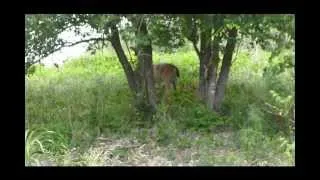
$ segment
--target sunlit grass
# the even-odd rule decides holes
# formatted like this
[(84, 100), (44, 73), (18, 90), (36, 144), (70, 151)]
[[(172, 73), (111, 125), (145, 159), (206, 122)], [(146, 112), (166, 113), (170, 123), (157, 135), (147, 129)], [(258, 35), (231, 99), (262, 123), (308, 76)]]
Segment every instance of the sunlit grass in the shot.
[[(265, 60), (269, 55), (261, 51), (252, 61), (249, 53), (239, 53), (233, 65), (223, 106), (226, 116), (219, 116), (208, 110), (196, 98), (195, 94), (198, 79), (199, 63), (194, 51), (163, 54), (154, 53), (154, 62), (170, 62), (175, 64), (179, 67), (181, 76), (177, 87), (178, 91), (171, 95), (171, 105), (161, 104), (153, 122), (143, 122), (133, 109), (132, 99), (122, 67), (114, 54), (106, 53), (98, 53), (94, 56), (86, 55), (74, 60), (69, 61), (58, 69), (54, 68), (39, 68), (28, 80), (26, 103), (28, 123), (26, 133), (26, 165), (46, 165), (49, 161), (53, 165), (91, 166), (134, 165), (165, 165), (169, 166), (208, 165), (294, 165), (291, 140), (274, 128), (274, 118), (264, 111), (264, 102), (277, 104), (270, 93), (271, 88), (276, 88), (284, 98), (293, 93), (293, 85), (289, 85), (290, 73), (284, 73), (278, 76), (279, 81), (272, 81), (273, 85), (262, 76), (262, 69), (269, 64)], [(278, 107), (285, 109), (285, 104)]]

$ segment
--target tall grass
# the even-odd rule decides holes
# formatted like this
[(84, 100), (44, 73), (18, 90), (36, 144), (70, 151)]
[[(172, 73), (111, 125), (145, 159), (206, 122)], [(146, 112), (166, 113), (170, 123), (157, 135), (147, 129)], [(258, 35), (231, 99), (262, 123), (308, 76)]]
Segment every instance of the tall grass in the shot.
[[(276, 82), (262, 76), (264, 66), (268, 66), (268, 62), (263, 60), (269, 56), (262, 51), (254, 58), (248, 53), (240, 53), (234, 62), (223, 106), (225, 116), (218, 115), (208, 110), (195, 96), (198, 79), (198, 70), (199, 64), (196, 54), (192, 51), (179, 51), (173, 54), (162, 54), (154, 53), (154, 62), (171, 62), (179, 66), (181, 77), (178, 83), (177, 91), (172, 94), (170, 103), (160, 105), (153, 122), (144, 122), (136, 113), (131, 103), (132, 99), (124, 73), (120, 64), (115, 55), (99, 53), (93, 56), (87, 55), (69, 61), (58, 70), (54, 68), (38, 68), (34, 74), (28, 80), (26, 103), (27, 112), (26, 153), (27, 164), (41, 164), (41, 159), (50, 159), (59, 165), (130, 165), (139, 163), (143, 164), (188, 165), (289, 165), (294, 163), (292, 152), (292, 141), (277, 127), (273, 116), (266, 112), (265, 103), (272, 104), (285, 111), (289, 102), (277, 103), (271, 89), (279, 93), (282, 98), (293, 95), (293, 85), (288, 85), (289, 73), (280, 74)], [(119, 140), (129, 139), (119, 144), (136, 144), (129, 147), (138, 148), (135, 152), (128, 149), (119, 149), (120, 145), (112, 146), (106, 142), (104, 148), (98, 147), (93, 147), (99, 137), (106, 137), (117, 144)], [(74, 148), (78, 154), (77, 158), (71, 158)], [(148, 150), (143, 146), (148, 147), (154, 150)], [(158, 156), (150, 155), (155, 152)], [(99, 161), (103, 157), (107, 159)]]

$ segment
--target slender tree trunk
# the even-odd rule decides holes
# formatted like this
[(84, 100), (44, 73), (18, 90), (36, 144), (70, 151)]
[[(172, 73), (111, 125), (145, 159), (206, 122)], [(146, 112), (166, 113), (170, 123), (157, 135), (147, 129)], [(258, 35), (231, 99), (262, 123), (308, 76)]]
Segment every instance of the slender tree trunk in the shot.
[(219, 37), (215, 37), (213, 44), (212, 51), (212, 58), (213, 56), (212, 62), (209, 66), (208, 79), (207, 100), (207, 104), (209, 108), (209, 109), (213, 109), (213, 102), (215, 101), (215, 97), (217, 84), (217, 73), (218, 65), (220, 60), (219, 55), (219, 45), (221, 38)]
[(230, 71), (232, 59), (232, 57), (235, 47), (236, 44), (237, 30), (236, 28), (231, 28), (233, 29), (229, 30), (229, 39), (228, 39), (224, 55), (222, 63), (221, 70), (217, 84), (217, 87), (213, 103), (213, 107), (215, 111), (219, 111), (221, 106), (222, 101), (224, 97), (225, 93), (226, 84), (228, 80), (228, 76)]
[[(210, 108), (208, 109), (213, 109), (213, 103), (216, 91), (216, 78), (217, 78), (215, 73), (212, 73), (210, 77), (209, 75), (208, 83), (207, 94), (207, 106)], [(213, 67), (209, 69), (212, 69), (212, 71), (217, 71), (215, 70), (216, 68), (212, 66), (214, 65), (210, 65)]]
[(112, 29), (111, 43), (113, 47), (116, 52), (118, 58), (124, 70), (129, 86), (132, 92), (136, 93), (138, 92), (137, 81), (135, 77), (135, 75), (131, 66), (125, 54), (120, 41), (118, 29), (114, 26), (110, 29)]
[(208, 84), (207, 82), (209, 69), (209, 65), (212, 53), (211, 46), (211, 29), (204, 29), (206, 30), (202, 30), (200, 34), (200, 56), (199, 61), (200, 59), (199, 75), (200, 73), (199, 80), (199, 93), (200, 97), (202, 100), (206, 100), (207, 98), (207, 92)]
[(206, 84), (205, 69), (205, 62), (201, 57), (200, 61), (199, 74), (200, 74), (199, 77), (199, 94), (201, 99), (204, 100), (206, 99), (207, 86)]

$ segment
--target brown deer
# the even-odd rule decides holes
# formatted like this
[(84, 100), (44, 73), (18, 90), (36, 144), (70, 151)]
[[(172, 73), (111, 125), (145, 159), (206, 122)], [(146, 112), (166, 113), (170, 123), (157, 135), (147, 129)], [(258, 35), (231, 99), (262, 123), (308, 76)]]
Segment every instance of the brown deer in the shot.
[(159, 64), (153, 64), (153, 76), (155, 84), (155, 85), (160, 84), (162, 87), (164, 84), (165, 92), (166, 99), (169, 93), (169, 90), (173, 89), (176, 90), (177, 79), (180, 77), (179, 70), (175, 65), (168, 63), (161, 63)]
[(153, 72), (155, 83), (164, 82), (165, 87), (168, 89), (172, 88), (175, 89), (176, 89), (177, 78), (179, 78), (180, 74), (179, 75), (179, 70), (175, 65), (167, 63), (162, 63), (160, 64), (153, 64)]

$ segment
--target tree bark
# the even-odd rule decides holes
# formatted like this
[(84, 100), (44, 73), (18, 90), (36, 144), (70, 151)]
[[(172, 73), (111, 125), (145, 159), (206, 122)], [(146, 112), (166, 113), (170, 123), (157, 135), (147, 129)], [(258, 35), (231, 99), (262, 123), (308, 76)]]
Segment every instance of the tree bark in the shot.
[[(236, 42), (235, 39), (237, 36), (237, 29), (233, 28), (228, 30), (228, 38), (229, 36), (224, 54), (221, 70), (218, 75), (218, 66), (220, 62), (219, 53), (219, 48), (222, 37), (219, 33), (224, 24), (223, 21), (224, 16), (213, 16), (213, 19), (209, 18), (200, 18), (200, 48), (198, 49), (195, 40), (198, 38), (192, 37), (190, 34), (187, 38), (191, 41), (200, 61), (199, 72), (199, 95), (201, 99), (205, 101), (208, 107), (213, 110), (218, 112), (220, 109), (221, 103), (224, 97), (225, 88), (230, 70), (233, 52), (234, 52)], [(218, 34), (214, 35), (212, 33), (212, 29), (215, 29)], [(213, 22), (213, 28), (210, 26), (207, 24)], [(212, 41), (212, 36), (215, 38)], [(197, 34), (193, 34), (194, 36)]]
[[(152, 64), (152, 50), (151, 41), (141, 44), (137, 44), (137, 48), (134, 48), (136, 53), (137, 53), (139, 64), (138, 68), (138, 72), (135, 72), (132, 68), (124, 51), (121, 45), (119, 34), (118, 30), (116, 26), (112, 26), (111, 29), (112, 32), (110, 40), (112, 45), (115, 50), (117, 55), (126, 75), (129, 86), (135, 97), (135, 105), (139, 111), (144, 112), (144, 118), (148, 119), (152, 118), (152, 114), (156, 111), (156, 100), (154, 90), (153, 74), (152, 69), (153, 71)], [(143, 22), (137, 32), (143, 37), (147, 37), (148, 34), (146, 24), (147, 23)]]
[(200, 99), (205, 100), (206, 98), (206, 94), (207, 90), (205, 75), (205, 62), (204, 60), (200, 60), (203, 58), (200, 59), (199, 74), (199, 93)]
[(213, 103), (215, 100), (216, 89), (217, 83), (217, 73), (218, 65), (220, 60), (219, 55), (219, 45), (221, 38), (219, 37), (215, 37), (213, 44), (212, 51), (212, 57), (213, 57), (212, 61), (209, 65), (208, 70), (208, 77), (207, 82), (208, 80), (207, 97), (207, 106), (210, 108), (208, 109), (213, 109)]
[(211, 43), (211, 29), (205, 29), (200, 32), (200, 58), (199, 75), (200, 73), (199, 80), (199, 93), (200, 97), (202, 100), (206, 100), (207, 98), (207, 91), (208, 85), (207, 81), (209, 68), (209, 63), (212, 56)]
[[(141, 89), (143, 96), (140, 96), (141, 100), (142, 99), (146, 98), (146, 103), (144, 107), (146, 112), (145, 117), (149, 119), (153, 118), (152, 117), (151, 115), (155, 112), (157, 108), (156, 103), (156, 98), (154, 84), (153, 76), (152, 59), (152, 48), (151, 39), (147, 38), (147, 42), (139, 43), (137, 43), (136, 53), (137, 53), (138, 60), (139, 64), (138, 67), (138, 72), (140, 72), (140, 81)], [(148, 37), (148, 34), (146, 22), (142, 20), (141, 25), (140, 25), (138, 30), (137, 31), (138, 37), (144, 37)]]
[(221, 70), (217, 84), (217, 87), (213, 103), (213, 109), (218, 112), (220, 111), (221, 104), (225, 94), (226, 83), (227, 83), (230, 70), (231, 66), (232, 58), (236, 43), (237, 31), (236, 27), (229, 30), (228, 38), (229, 37), (227, 42), (225, 51), (222, 63)]
[(118, 30), (116, 26), (112, 26), (111, 29), (112, 30), (112, 34), (110, 40), (113, 47), (116, 52), (118, 58), (124, 70), (129, 86), (132, 92), (137, 93), (138, 91), (135, 75), (131, 66), (125, 54), (120, 41), (119, 34)]

